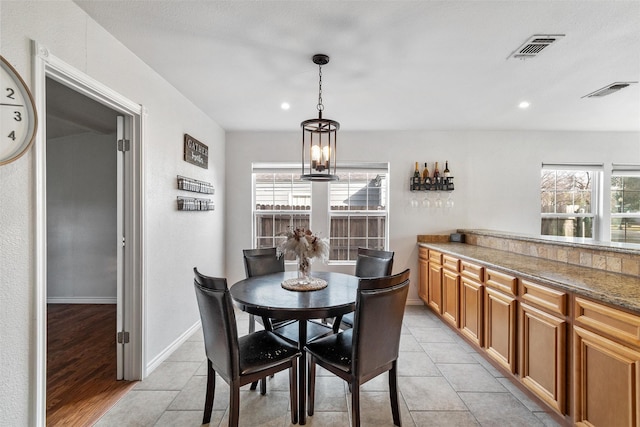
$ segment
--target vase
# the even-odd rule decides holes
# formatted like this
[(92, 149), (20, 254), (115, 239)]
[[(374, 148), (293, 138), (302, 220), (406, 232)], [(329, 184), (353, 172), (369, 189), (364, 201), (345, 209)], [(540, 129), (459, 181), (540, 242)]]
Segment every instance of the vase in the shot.
[(298, 256), (298, 283), (304, 284), (309, 283), (310, 261), (308, 257), (302, 256)]

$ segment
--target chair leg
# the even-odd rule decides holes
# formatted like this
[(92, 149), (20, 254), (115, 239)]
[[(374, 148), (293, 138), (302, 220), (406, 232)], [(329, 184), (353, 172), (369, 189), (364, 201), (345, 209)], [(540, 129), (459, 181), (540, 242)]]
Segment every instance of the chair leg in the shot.
[(231, 381), (230, 385), (230, 391), (229, 414), (229, 420), (228, 427), (238, 427), (239, 423), (239, 405), (240, 407), (239, 398), (240, 386), (238, 382), (234, 381)]
[(297, 376), (297, 360), (292, 360), (291, 368), (290, 366), (289, 371), (289, 380), (290, 394), (291, 416), (291, 424), (297, 424), (299, 419), (298, 402)]
[(360, 389), (359, 384), (357, 381), (350, 382), (352, 397), (352, 427), (360, 427), (360, 404), (359, 393)]
[(253, 314), (249, 314), (249, 333), (251, 333), (255, 332), (255, 317)]
[[(314, 356), (308, 354), (308, 377), (307, 386), (308, 390), (307, 407), (308, 405), (307, 414), (312, 417), (314, 413), (315, 384), (316, 372), (316, 365)], [(302, 389), (301, 393), (305, 393)], [(301, 409), (304, 410), (304, 408)]]
[(266, 384), (267, 378), (265, 377), (260, 380), (260, 394), (262, 395), (266, 395), (267, 383)]
[(215, 370), (213, 369), (211, 361), (207, 359), (208, 364), (207, 377), (207, 388), (206, 392), (205, 405), (203, 417), (203, 424), (208, 424), (211, 418), (214, 398), (215, 392)]
[(389, 387), (391, 407), (394, 425), (401, 426), (400, 414), (399, 409), (398, 402), (397, 379), (397, 360), (394, 360), (391, 368), (388, 373), (389, 377)]
[(255, 381), (251, 383), (250, 390), (256, 390), (258, 383), (258, 381)]

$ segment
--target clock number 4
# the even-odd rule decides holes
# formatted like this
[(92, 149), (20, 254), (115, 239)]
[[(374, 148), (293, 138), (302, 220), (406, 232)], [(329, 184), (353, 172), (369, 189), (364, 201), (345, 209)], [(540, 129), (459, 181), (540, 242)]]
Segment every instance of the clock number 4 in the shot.
[(15, 131), (12, 131), (9, 135), (8, 133), (8, 138), (12, 139), (14, 142), (16, 138)]
[(15, 99), (14, 97), (15, 91), (11, 88), (6, 88), (7, 93), (8, 91), (7, 98), (11, 99)]

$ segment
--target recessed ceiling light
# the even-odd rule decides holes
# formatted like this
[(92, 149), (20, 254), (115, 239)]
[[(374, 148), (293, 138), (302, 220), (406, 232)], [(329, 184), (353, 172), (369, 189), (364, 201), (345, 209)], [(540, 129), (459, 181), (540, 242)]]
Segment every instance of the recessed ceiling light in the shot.
[(286, 102), (283, 102), (281, 105), (281, 109), (285, 110), (289, 110), (290, 108), (290, 104)]
[(530, 103), (526, 101), (521, 101), (523, 102), (520, 102), (518, 106), (519, 106), (520, 109), (527, 109), (530, 105)]

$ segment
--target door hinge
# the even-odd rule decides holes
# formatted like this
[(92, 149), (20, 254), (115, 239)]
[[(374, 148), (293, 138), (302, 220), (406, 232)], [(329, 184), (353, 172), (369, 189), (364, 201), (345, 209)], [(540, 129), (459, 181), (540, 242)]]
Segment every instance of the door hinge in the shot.
[(129, 342), (129, 332), (128, 332), (120, 331), (122, 332), (117, 332), (117, 343), (122, 344), (130, 343)]
[(122, 151), (125, 152), (130, 150), (130, 140), (126, 139), (119, 139), (117, 142), (118, 147), (118, 151)]

